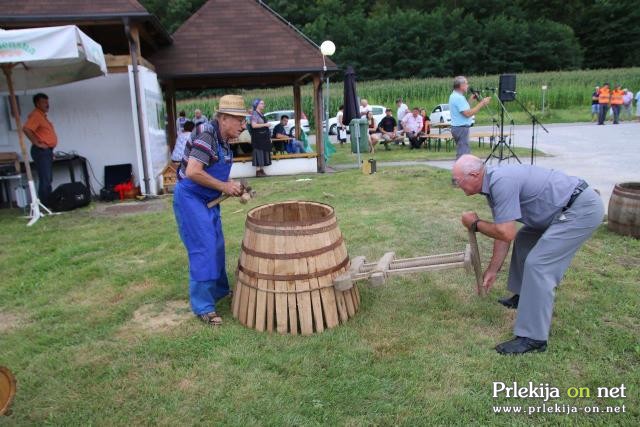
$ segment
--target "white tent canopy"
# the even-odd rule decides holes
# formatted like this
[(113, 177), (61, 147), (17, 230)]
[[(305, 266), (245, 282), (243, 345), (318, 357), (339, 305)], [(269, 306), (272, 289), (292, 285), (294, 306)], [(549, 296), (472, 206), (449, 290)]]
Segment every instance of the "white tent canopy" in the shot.
[(107, 73), (106, 64), (101, 46), (86, 35), (75, 26), (63, 26), (0, 31), (0, 66), (4, 74), (0, 77), (0, 90), (10, 94), (11, 103), (28, 180), (31, 199), (31, 225), (37, 221), (42, 215), (40, 207), (50, 212), (38, 199), (30, 167), (15, 96), (15, 91), (43, 88), (96, 77)]
[[(0, 30), (0, 64), (16, 64), (11, 71), (15, 90), (28, 90), (54, 86), (107, 74), (107, 69), (101, 46), (86, 35), (75, 26), (55, 27), (12, 30)], [(7, 82), (5, 76), (0, 76), (0, 91), (8, 92)]]

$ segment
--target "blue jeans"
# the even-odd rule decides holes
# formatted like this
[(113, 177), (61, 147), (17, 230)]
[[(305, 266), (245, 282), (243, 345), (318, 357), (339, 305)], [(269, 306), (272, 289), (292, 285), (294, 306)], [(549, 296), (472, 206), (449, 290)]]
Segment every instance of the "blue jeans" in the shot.
[(229, 294), (229, 285), (226, 275), (221, 277), (217, 280), (203, 281), (199, 281), (189, 280), (189, 290), (191, 307), (194, 314), (198, 315), (211, 313), (216, 311), (215, 303), (224, 297)]
[(303, 153), (303, 143), (300, 141), (293, 139), (287, 143), (285, 148), (287, 152), (288, 153), (292, 154), (296, 154)]
[(31, 155), (36, 167), (38, 178), (38, 197), (42, 203), (46, 204), (52, 191), (53, 155), (53, 149), (49, 148), (45, 149), (32, 145), (31, 150)]

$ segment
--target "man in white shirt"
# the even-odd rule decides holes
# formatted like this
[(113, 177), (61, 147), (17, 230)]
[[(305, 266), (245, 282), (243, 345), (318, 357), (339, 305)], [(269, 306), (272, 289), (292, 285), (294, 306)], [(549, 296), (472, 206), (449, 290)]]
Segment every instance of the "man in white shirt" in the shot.
[(368, 103), (367, 99), (361, 99), (360, 104), (360, 117), (362, 118), (366, 118), (368, 112), (372, 112), (372, 108)]
[(419, 109), (416, 107), (412, 109), (412, 113), (405, 115), (402, 121), (404, 131), (406, 135), (409, 139), (411, 145), (410, 149), (416, 149), (420, 148), (421, 142), (418, 136), (422, 130), (423, 126), (423, 121), (422, 117), (419, 113)]
[(176, 138), (176, 142), (171, 156), (171, 159), (178, 167), (183, 158), (186, 144), (190, 137), (192, 132), (195, 127), (194, 122), (187, 120), (184, 124), (182, 129)]
[(402, 126), (402, 121), (409, 111), (409, 110), (408, 106), (404, 103), (402, 98), (398, 98), (396, 101), (397, 109), (397, 113), (398, 131), (402, 131), (403, 127)]
[(337, 128), (337, 136), (340, 143), (341, 144), (345, 143), (346, 141), (346, 131), (347, 125), (343, 123), (344, 111), (344, 105), (340, 105), (339, 110), (336, 116)]

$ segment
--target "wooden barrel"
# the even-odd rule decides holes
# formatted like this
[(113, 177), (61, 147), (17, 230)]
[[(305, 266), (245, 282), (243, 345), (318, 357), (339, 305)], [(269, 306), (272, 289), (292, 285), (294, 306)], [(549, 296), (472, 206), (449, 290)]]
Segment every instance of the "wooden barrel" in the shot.
[(631, 236), (636, 238), (640, 238), (640, 182), (630, 182), (624, 183), (616, 184), (609, 202), (608, 213), (608, 229), (618, 234)]
[(333, 207), (324, 204), (312, 202), (290, 201), (256, 207), (248, 213), (237, 273), (232, 306), (233, 316), (246, 326), (261, 331), (307, 335), (337, 326), (356, 314), (360, 303), (360, 297), (357, 287), (344, 291), (335, 290), (331, 281), (349, 268), (349, 258)]
[(7, 414), (16, 392), (16, 382), (15, 378), (12, 374), (7, 368), (0, 366), (0, 415)]

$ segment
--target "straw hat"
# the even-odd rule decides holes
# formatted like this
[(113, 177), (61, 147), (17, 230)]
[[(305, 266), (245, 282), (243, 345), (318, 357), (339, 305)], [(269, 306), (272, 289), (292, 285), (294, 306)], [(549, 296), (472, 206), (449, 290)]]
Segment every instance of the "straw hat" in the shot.
[(219, 105), (217, 113), (230, 115), (237, 116), (246, 117), (248, 113), (247, 109), (245, 106), (243, 97), (238, 95), (225, 95), (220, 98)]

